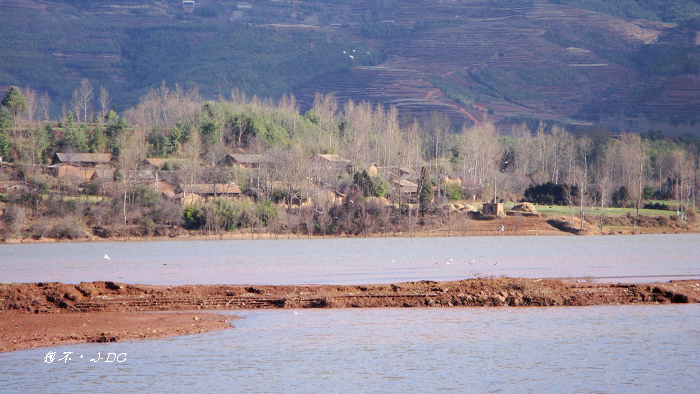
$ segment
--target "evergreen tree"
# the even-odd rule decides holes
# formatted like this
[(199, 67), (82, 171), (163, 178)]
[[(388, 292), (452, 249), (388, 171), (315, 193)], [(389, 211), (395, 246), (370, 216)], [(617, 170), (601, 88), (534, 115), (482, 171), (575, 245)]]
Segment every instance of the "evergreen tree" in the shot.
[(11, 152), (11, 144), (9, 136), (5, 130), (0, 129), (0, 157), (5, 161), (9, 161)]
[(26, 104), (25, 99), (21, 92), (19, 88), (15, 87), (11, 87), (10, 89), (3, 98), (0, 104), (4, 107), (8, 108), (14, 117), (23, 112), (26, 108)]
[(433, 186), (427, 167), (422, 167), (418, 185), (419, 193), (419, 199), (420, 211), (423, 215), (428, 209), (429, 205), (432, 201), (433, 195)]
[[(17, 136), (17, 127), (19, 115), (25, 111), (26, 107), (25, 99), (19, 88), (12, 86), (0, 102), (1, 106), (8, 109), (11, 115), (13, 124), (13, 136)], [(20, 131), (19, 136), (19, 152), (22, 152), (22, 135)]]

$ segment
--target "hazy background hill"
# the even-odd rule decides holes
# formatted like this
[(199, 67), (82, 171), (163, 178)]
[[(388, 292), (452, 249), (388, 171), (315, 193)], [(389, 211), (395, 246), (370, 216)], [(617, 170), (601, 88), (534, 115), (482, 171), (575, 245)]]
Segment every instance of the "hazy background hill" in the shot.
[(29, 87), (50, 94), (56, 115), (69, 103), (74, 90), (83, 78), (110, 91), (114, 108), (121, 109), (134, 105), (150, 89), (163, 83), (198, 89), (204, 97), (230, 96), (232, 88), (264, 98), (277, 98), (286, 93), (295, 93), (304, 110), (309, 108), (316, 92), (334, 93), (342, 102), (349, 99), (396, 106), (406, 118), (435, 110), (447, 114), (455, 125), (492, 121), (507, 129), (513, 122), (546, 120), (578, 125), (598, 124), (616, 130), (644, 131), (657, 128), (669, 133), (697, 132), (700, 112), (700, 0), (553, 0), (546, 1), (494, 0), (408, 0), (246, 1), (200, 0), (192, 8), (182, 1), (120, 0), (62, 1), (2, 0), (0, 7), (0, 92), (12, 86)]

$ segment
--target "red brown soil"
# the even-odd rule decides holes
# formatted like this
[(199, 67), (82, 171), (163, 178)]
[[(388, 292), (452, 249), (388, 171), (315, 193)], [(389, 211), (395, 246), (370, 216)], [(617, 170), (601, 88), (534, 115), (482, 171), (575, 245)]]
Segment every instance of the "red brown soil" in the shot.
[[(700, 303), (700, 280), (647, 284), (594, 284), (542, 279), (498, 278), (443, 282), (423, 281), (381, 285), (338, 286), (328, 285), (251, 286), (241, 285), (197, 285), (177, 287), (121, 284), (112, 282), (95, 282), (76, 285), (58, 283), (0, 284), (0, 352), (39, 346), (51, 346), (61, 343), (118, 341), (188, 334), (230, 327), (226, 322), (229, 317), (190, 311), (272, 308), (421, 307), (496, 306), (571, 306), (656, 303)], [(191, 312), (174, 314), (157, 314), (144, 312), (186, 310)]]
[(0, 315), (0, 352), (12, 351), (30, 348), (54, 346), (71, 343), (97, 342), (119, 342), (135, 340), (161, 338), (200, 333), (233, 327), (226, 321), (236, 319), (233, 317), (197, 312), (159, 313), (120, 312), (52, 313), (31, 314), (19, 312), (3, 311)]

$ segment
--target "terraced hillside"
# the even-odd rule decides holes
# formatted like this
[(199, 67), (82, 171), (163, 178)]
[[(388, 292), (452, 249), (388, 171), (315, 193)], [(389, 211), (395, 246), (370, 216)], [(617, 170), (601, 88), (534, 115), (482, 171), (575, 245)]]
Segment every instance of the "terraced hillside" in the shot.
[(348, 0), (256, 1), (200, 0), (193, 10), (184, 8), (180, 0), (107, 0), (101, 1), (1, 0), (0, 11), (0, 94), (11, 85), (28, 86), (51, 95), (57, 110), (70, 99), (72, 91), (83, 78), (109, 89), (118, 108), (134, 105), (147, 90), (164, 82), (199, 89), (204, 96), (214, 98), (235, 88), (266, 98), (295, 92), (303, 110), (310, 108), (315, 93), (334, 93), (342, 102), (348, 99), (397, 106), (405, 119), (435, 110), (446, 114), (456, 126), (487, 121), (501, 122), (502, 130), (525, 118), (551, 120), (572, 124), (598, 124), (615, 129), (642, 131), (654, 128), (670, 132), (697, 132), (700, 110), (700, 4), (691, 0), (650, 0), (642, 3), (629, 0), (613, 0), (604, 3), (586, 0)]
[[(380, 66), (349, 74), (326, 76), (299, 91), (302, 102), (309, 103), (311, 91), (334, 92), (339, 96), (397, 106), (410, 114), (436, 110), (447, 112), (456, 124), (477, 122), (485, 118), (493, 120), (528, 117), (582, 124), (598, 122), (613, 128), (639, 130), (658, 128), (679, 132), (693, 130), (700, 97), (697, 74), (658, 76), (638, 69), (629, 58), (643, 47), (651, 45), (669, 45), (687, 48), (697, 54), (697, 43), (684, 40), (688, 33), (672, 24), (643, 20), (627, 20), (565, 5), (535, 3), (509, 7), (486, 6), (484, 2), (448, 2), (415, 0), (396, 3), (394, 23), (412, 27), (409, 35), (382, 41), (387, 58)], [(401, 69), (389, 75), (386, 69)], [(379, 88), (387, 94), (377, 94)]]

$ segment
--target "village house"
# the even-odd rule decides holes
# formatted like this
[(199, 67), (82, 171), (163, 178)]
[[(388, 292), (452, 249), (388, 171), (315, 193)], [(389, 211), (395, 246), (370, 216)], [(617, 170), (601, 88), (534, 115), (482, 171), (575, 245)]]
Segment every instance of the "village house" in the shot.
[(163, 168), (168, 167), (171, 169), (180, 168), (185, 165), (186, 161), (182, 159), (173, 159), (151, 158), (146, 158), (141, 164), (146, 168), (152, 170), (163, 170)]
[(183, 205), (198, 205), (203, 204), (212, 199), (219, 198), (221, 197), (230, 199), (235, 198), (241, 195), (241, 189), (234, 183), (219, 183), (215, 184), (199, 183), (192, 184), (188, 183), (184, 183), (177, 186), (174, 191), (176, 199), (180, 200)]
[(274, 162), (272, 156), (264, 154), (226, 154), (226, 160), (229, 165), (252, 169), (259, 168), (263, 165), (270, 164)]
[(70, 164), (77, 167), (88, 167), (107, 166), (111, 165), (112, 156), (109, 154), (85, 153), (67, 153), (57, 152), (53, 157), (51, 165)]
[(345, 170), (351, 161), (343, 157), (336, 154), (316, 154), (312, 156), (311, 160), (314, 165), (320, 167), (337, 170)]
[(90, 181), (98, 169), (111, 168), (111, 154), (81, 153), (67, 153), (57, 152), (52, 159), (52, 163), (48, 168), (48, 173), (57, 178), (62, 178), (77, 183)]
[(414, 200), (418, 198), (418, 185), (406, 179), (397, 179), (393, 181), (393, 182), (397, 187), (401, 196), (408, 199)]
[(66, 179), (70, 181), (81, 182), (86, 182), (91, 180), (95, 173), (95, 167), (81, 167), (68, 163), (63, 164), (57, 164), (48, 167), (49, 171), (49, 174), (57, 178)]
[(420, 177), (420, 173), (407, 167), (401, 167), (397, 169), (397, 174), (400, 179), (402, 179), (412, 181), (417, 181)]

